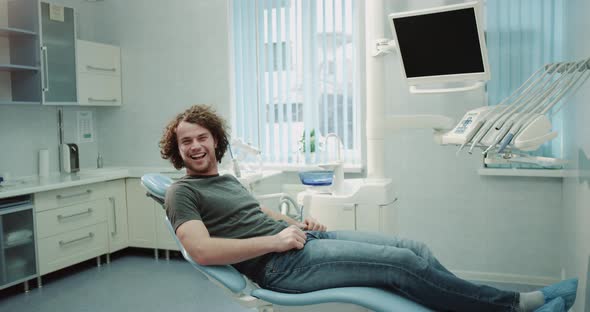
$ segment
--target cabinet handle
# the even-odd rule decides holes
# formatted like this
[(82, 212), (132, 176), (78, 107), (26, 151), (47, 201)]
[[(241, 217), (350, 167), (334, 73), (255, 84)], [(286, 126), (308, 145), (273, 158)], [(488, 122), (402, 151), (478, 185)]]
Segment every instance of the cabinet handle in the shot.
[(41, 49), (43, 57), (44, 62), (43, 63), (43, 67), (44, 71), (43, 76), (42, 82), (43, 81), (42, 91), (44, 92), (48, 92), (49, 90), (49, 77), (48, 70), (49, 72), (48, 61), (48, 50), (47, 46), (42, 46)]
[(343, 211), (354, 211), (354, 210), (356, 206), (356, 204), (346, 204), (342, 206)]
[(104, 71), (111, 72), (116, 72), (116, 68), (111, 68), (97, 67), (89, 65), (86, 66), (88, 70)]
[(88, 99), (89, 102), (110, 102), (114, 103), (118, 101), (117, 100), (116, 98), (108, 99), (97, 99), (90, 97)]
[(93, 238), (94, 236), (95, 235), (91, 232), (89, 232), (89, 234), (83, 237), (75, 239), (68, 241), (59, 241), (59, 245), (62, 247), (69, 244), (84, 240)]
[(84, 192), (78, 193), (77, 193), (69, 195), (62, 195), (60, 194), (56, 195), (56, 199), (60, 200), (65, 199), (81, 196), (88, 195), (92, 193), (92, 190), (89, 189)]
[(64, 219), (70, 218), (87, 214), (91, 214), (92, 212), (92, 208), (88, 208), (87, 211), (85, 211), (69, 215), (66, 216), (60, 215), (57, 216), (58, 221), (62, 221)]
[(111, 203), (113, 214), (114, 231), (110, 233), (113, 237), (114, 236), (117, 234), (117, 223), (115, 199), (114, 197), (109, 197), (109, 200)]

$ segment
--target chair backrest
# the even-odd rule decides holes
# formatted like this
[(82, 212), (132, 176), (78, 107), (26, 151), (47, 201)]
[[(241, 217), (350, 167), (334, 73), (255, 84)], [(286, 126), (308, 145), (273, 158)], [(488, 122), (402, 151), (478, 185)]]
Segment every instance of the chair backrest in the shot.
[[(194, 267), (201, 272), (217, 281), (219, 283), (234, 293), (240, 293), (246, 288), (247, 283), (244, 277), (233, 267), (229, 265), (213, 266), (204, 266), (197, 263), (192, 259), (175, 234), (175, 231), (167, 217), (165, 217), (166, 224), (184, 258)], [(172, 178), (159, 174), (144, 174), (141, 179), (142, 184), (147, 191), (147, 195), (155, 200), (163, 206), (167, 189), (173, 182)]]

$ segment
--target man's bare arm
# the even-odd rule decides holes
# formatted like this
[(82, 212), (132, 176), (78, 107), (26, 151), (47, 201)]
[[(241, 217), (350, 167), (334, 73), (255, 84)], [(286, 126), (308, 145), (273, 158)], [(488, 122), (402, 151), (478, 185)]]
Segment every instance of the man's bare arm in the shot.
[(282, 214), (278, 212), (262, 206), (259, 208), (266, 214), (272, 218), (276, 220), (282, 220), (286, 222), (290, 225), (294, 225), (300, 228), (304, 228), (305, 224), (298, 222), (290, 217)]
[(237, 263), (263, 255), (272, 252), (282, 252), (293, 249), (299, 249), (303, 248), (306, 238), (305, 233), (295, 226), (290, 226), (277, 234), (270, 236), (264, 236), (245, 239), (231, 239), (211, 237), (203, 222), (198, 220), (192, 220), (184, 223), (177, 228), (176, 233), (180, 241), (194, 261), (202, 265), (223, 265)]
[(286, 221), (290, 225), (294, 225), (304, 230), (317, 231), (326, 231), (327, 227), (316, 220), (314, 218), (308, 217), (302, 222), (298, 222), (295, 220), (287, 216), (267, 208), (261, 206), (261, 210), (266, 214), (272, 218), (276, 220), (282, 220)]

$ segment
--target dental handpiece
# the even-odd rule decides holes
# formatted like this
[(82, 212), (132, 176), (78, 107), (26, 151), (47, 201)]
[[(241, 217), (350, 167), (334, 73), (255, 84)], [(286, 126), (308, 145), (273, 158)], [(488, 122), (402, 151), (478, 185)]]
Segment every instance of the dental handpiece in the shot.
[(491, 149), (495, 147), (505, 136), (513, 125), (514, 123), (514, 116), (516, 115), (512, 115), (505, 123), (503, 123), (499, 130), (500, 131), (496, 136), (490, 145), (483, 153), (484, 154), (488, 153)]
[(466, 138), (465, 142), (461, 145), (456, 153), (457, 156), (461, 151), (472, 139), (477, 133), (482, 126), (484, 125), (485, 121), (486, 120), (479, 120), (474, 127), (474, 129)]

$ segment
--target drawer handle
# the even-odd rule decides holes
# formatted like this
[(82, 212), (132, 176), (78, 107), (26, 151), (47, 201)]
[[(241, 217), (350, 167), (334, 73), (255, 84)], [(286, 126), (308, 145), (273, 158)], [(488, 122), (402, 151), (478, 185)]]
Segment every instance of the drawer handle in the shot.
[(94, 236), (95, 235), (91, 232), (89, 232), (89, 234), (83, 237), (75, 239), (68, 241), (59, 241), (59, 245), (62, 247), (66, 245), (70, 244), (84, 240), (93, 238)]
[(114, 103), (118, 101), (117, 100), (116, 98), (108, 99), (97, 99), (90, 97), (88, 99), (89, 102), (110, 102)]
[(85, 211), (69, 215), (65, 216), (61, 215), (58, 215), (57, 218), (60, 222), (61, 221), (65, 219), (70, 218), (87, 214), (91, 214), (92, 212), (92, 208), (88, 208), (87, 211)]
[(117, 234), (117, 219), (115, 199), (114, 197), (109, 197), (109, 201), (111, 202), (113, 214), (113, 219), (114, 231), (111, 232), (111, 235), (114, 236)]
[(56, 195), (56, 199), (60, 200), (62, 199), (66, 199), (81, 196), (88, 195), (92, 193), (92, 190), (89, 189), (84, 192), (78, 193), (77, 193), (69, 195), (62, 195), (60, 194)]
[(86, 66), (88, 70), (104, 71), (109, 72), (116, 72), (116, 68), (109, 68), (99, 67), (88, 65)]

